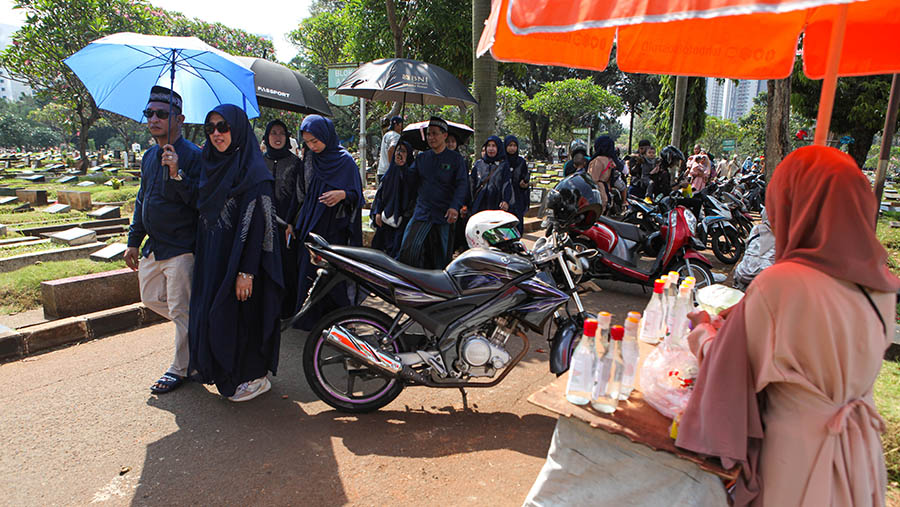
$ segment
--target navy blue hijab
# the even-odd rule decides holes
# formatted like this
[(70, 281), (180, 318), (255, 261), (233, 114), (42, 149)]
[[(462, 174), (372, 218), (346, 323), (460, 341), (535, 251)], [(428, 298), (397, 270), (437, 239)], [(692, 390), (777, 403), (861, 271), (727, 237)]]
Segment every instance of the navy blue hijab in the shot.
[(198, 205), (199, 214), (209, 222), (214, 221), (220, 213), (228, 197), (242, 194), (265, 180), (275, 181), (266, 165), (257, 140), (245, 112), (237, 106), (230, 104), (222, 104), (213, 109), (206, 117), (207, 123), (212, 113), (217, 113), (223, 117), (230, 127), (231, 143), (225, 152), (219, 152), (210, 141), (208, 135), (201, 154), (201, 173), (199, 182)]
[(506, 158), (504, 150), (504, 144), (498, 136), (493, 135), (488, 137), (483, 146), (486, 147), (488, 142), (494, 141), (497, 147), (497, 154), (493, 157), (488, 156), (486, 149), (482, 159), (487, 163), (491, 163), (495, 162), (500, 161)]
[[(281, 119), (276, 119), (269, 122), (266, 127), (264, 134), (263, 141), (266, 147), (265, 157), (274, 160), (280, 160), (290, 155), (291, 141), (291, 134), (286, 124)], [(285, 144), (279, 149), (273, 148), (270, 143), (269, 138), (271, 131), (275, 126), (280, 126), (284, 129), (285, 135)]]
[[(295, 229), (301, 242), (305, 242), (308, 234), (328, 207), (319, 201), (319, 195), (330, 190), (356, 190), (355, 213), (362, 209), (364, 201), (358, 167), (350, 154), (339, 144), (333, 123), (328, 119), (319, 115), (308, 115), (301, 124), (301, 132), (307, 132), (326, 145), (322, 153), (316, 153), (311, 149), (307, 150), (305, 157), (310, 157), (313, 169), (307, 188), (307, 193)], [(361, 225), (355, 225), (350, 244), (361, 245)]]

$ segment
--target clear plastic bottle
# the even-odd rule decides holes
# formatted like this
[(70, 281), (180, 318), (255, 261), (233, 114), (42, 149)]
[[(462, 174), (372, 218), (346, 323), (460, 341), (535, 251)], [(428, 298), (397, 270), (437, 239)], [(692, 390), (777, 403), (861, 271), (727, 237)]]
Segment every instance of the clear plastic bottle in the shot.
[(654, 289), (651, 298), (646, 307), (640, 320), (640, 325), (638, 333), (638, 338), (646, 343), (657, 344), (664, 336), (664, 330), (665, 316), (663, 302), (664, 283), (661, 279), (657, 279), (654, 284)]
[(609, 414), (615, 412), (619, 398), (619, 391), (624, 371), (624, 361), (622, 351), (622, 342), (625, 329), (621, 326), (611, 326), (610, 331), (610, 345), (600, 360), (591, 398), (591, 406), (599, 412)]
[(632, 318), (628, 318), (625, 323), (624, 330), (624, 337), (622, 343), (622, 349), (624, 364), (624, 371), (619, 396), (619, 400), (627, 400), (633, 390), (636, 373), (639, 360), (639, 348), (637, 340), (637, 332), (639, 324), (639, 320)]
[(591, 398), (596, 358), (596, 354), (594, 350), (594, 341), (598, 323), (596, 319), (585, 319), (582, 336), (573, 354), (569, 370), (569, 377), (566, 390), (566, 399), (570, 402), (577, 405), (585, 405), (589, 403)]
[(599, 358), (602, 357), (609, 346), (609, 333), (612, 315), (608, 312), (599, 312), (597, 317), (598, 325), (598, 330), (595, 336), (595, 352), (599, 362)]
[(671, 346), (682, 347), (686, 347), (684, 340), (687, 334), (689, 321), (687, 315), (692, 310), (691, 301), (691, 293), (690, 284), (684, 283), (680, 287), (678, 297), (668, 324), (670, 331), (667, 336), (667, 341)]

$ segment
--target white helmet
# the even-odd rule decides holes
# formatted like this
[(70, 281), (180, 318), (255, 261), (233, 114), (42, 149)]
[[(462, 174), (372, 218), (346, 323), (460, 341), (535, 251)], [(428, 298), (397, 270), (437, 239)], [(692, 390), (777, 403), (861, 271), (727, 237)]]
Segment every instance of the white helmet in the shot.
[(501, 210), (487, 210), (477, 213), (469, 218), (465, 232), (467, 244), (471, 248), (488, 248), (504, 242), (517, 240), (521, 237), (517, 228), (519, 221), (515, 215)]

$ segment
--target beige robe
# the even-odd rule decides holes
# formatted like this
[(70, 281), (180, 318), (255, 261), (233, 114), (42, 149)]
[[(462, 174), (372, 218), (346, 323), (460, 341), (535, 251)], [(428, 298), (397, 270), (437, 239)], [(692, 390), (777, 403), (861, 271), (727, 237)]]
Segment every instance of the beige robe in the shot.
[(884, 505), (886, 473), (880, 437), (883, 422), (874, 407), (872, 389), (881, 366), (883, 354), (893, 335), (895, 317), (894, 294), (869, 292), (887, 326), (887, 336), (875, 311), (857, 286), (834, 278), (817, 270), (792, 262), (782, 262), (763, 271), (749, 288), (745, 300), (747, 345), (756, 391), (765, 393), (762, 415), (765, 430), (759, 465), (762, 493), (753, 504), (771, 506), (847, 506)]

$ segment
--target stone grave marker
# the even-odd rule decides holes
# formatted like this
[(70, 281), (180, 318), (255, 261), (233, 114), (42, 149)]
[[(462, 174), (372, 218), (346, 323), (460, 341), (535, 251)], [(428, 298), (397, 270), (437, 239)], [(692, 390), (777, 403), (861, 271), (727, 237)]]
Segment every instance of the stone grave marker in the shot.
[(87, 169), (87, 172), (90, 173), (95, 173), (102, 172), (103, 170), (103, 168), (99, 166), (95, 166)]
[(95, 183), (91, 181), (84, 181), (79, 183), (75, 186), (81, 187), (95, 186)]
[(5, 205), (14, 203), (18, 201), (18, 197), (14, 196), (3, 196), (5, 197), (0, 197), (0, 205)]
[(88, 212), (87, 215), (93, 219), (106, 219), (121, 218), (121, 208), (118, 206), (104, 206), (98, 209)]
[(84, 229), (77, 227), (72, 227), (74, 228), (50, 234), (49, 236), (52, 242), (64, 244), (68, 246), (75, 246), (95, 242), (96, 240), (96, 231), (89, 229)]
[(24, 212), (31, 211), (32, 209), (31, 203), (27, 202), (26, 202), (22, 204), (13, 209), (13, 212)]
[(71, 205), (74, 209), (82, 211), (88, 211), (92, 210), (91, 193), (86, 191), (64, 190), (59, 190), (57, 193), (57, 200), (59, 203)]
[(71, 210), (71, 205), (58, 203), (48, 207), (44, 211), (48, 213), (54, 214), (67, 213)]
[(112, 174), (117, 174), (119, 169), (115, 167), (111, 167), (104, 169), (108, 172)]
[(48, 205), (47, 194), (47, 190), (41, 189), (20, 189), (15, 192), (20, 201), (27, 202), (36, 205)]
[(0, 187), (0, 196), (14, 196), (16, 195), (16, 191), (20, 189), (21, 188), (7, 187)]
[(6, 225), (0, 224), (0, 237), (4, 237), (7, 235), (8, 229)]
[(65, 176), (61, 178), (59, 178), (56, 182), (61, 184), (76, 183), (78, 180), (78, 176), (74, 175), (69, 175), (71, 176)]
[(124, 258), (124, 254), (127, 249), (127, 245), (122, 243), (115, 243), (107, 246), (98, 251), (91, 254), (89, 259), (102, 262), (110, 262)]
[(34, 175), (28, 176), (21, 178), (24, 180), (29, 181), (33, 183), (45, 182), (47, 180), (46, 179), (45, 175), (41, 174), (36, 174)]
[[(891, 221), (890, 224), (891, 228), (900, 228), (900, 222), (895, 221)], [(1, 225), (0, 227), (2, 227)]]

